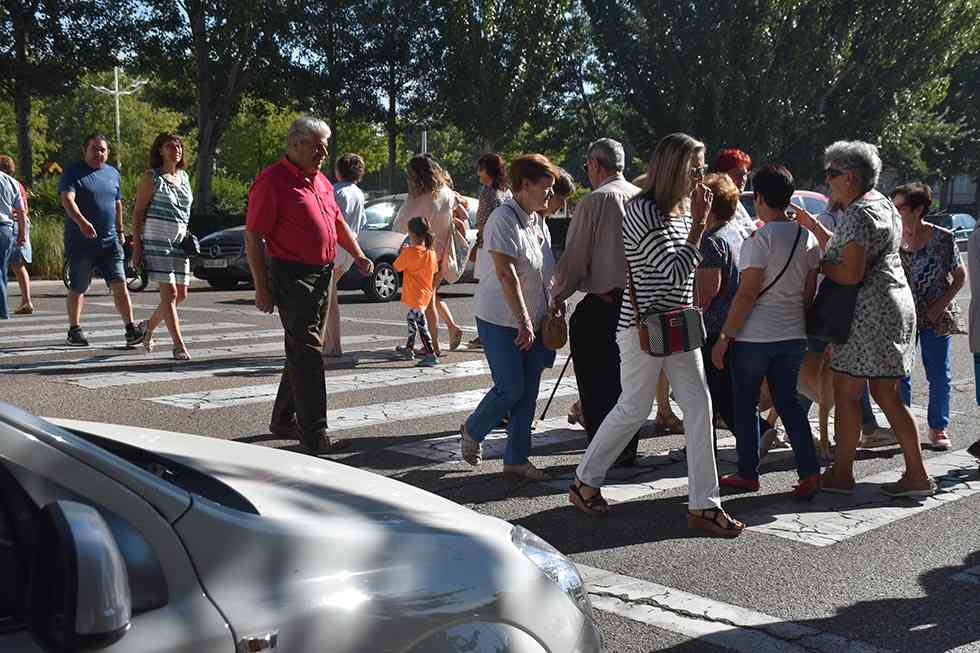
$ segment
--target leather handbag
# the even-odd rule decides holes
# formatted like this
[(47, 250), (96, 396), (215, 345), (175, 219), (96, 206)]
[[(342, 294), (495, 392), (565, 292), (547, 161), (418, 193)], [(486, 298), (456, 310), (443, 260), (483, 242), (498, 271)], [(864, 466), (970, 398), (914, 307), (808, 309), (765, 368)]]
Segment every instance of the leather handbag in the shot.
[(181, 242), (181, 248), (188, 257), (201, 255), (200, 243), (195, 235), (188, 231), (187, 233)]
[(810, 338), (835, 344), (843, 344), (847, 342), (851, 329), (855, 311), (857, 297), (862, 284), (848, 285), (841, 285), (825, 277), (806, 315), (806, 334)]
[(542, 323), (541, 336), (543, 346), (550, 350), (558, 350), (565, 346), (568, 340), (568, 328), (564, 316), (550, 311)]
[(629, 282), (630, 299), (634, 312), (641, 350), (654, 357), (664, 357), (675, 353), (686, 352), (701, 348), (705, 343), (707, 335), (701, 311), (694, 307), (683, 307), (664, 312), (641, 314), (636, 297), (635, 285), (628, 261), (626, 265)]

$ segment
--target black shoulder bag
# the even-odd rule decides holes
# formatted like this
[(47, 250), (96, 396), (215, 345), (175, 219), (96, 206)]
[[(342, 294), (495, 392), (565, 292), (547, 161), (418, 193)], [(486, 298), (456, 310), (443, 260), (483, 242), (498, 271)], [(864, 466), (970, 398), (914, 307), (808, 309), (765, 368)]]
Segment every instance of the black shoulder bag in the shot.
[[(855, 313), (857, 296), (865, 281), (850, 285), (842, 285), (825, 276), (806, 315), (806, 333), (809, 338), (835, 344), (845, 344), (849, 338)], [(877, 266), (882, 258), (878, 258), (871, 266), (866, 267), (865, 278)]]

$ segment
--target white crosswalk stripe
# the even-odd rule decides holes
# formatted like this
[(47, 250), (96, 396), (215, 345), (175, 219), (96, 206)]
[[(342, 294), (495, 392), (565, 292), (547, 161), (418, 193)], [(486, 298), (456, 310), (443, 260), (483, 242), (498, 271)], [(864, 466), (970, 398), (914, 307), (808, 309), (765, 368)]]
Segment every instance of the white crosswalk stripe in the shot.
[[(147, 362), (172, 361), (172, 354), (168, 348), (161, 346), (151, 354), (140, 351), (122, 354), (102, 353), (79, 359), (22, 363), (9, 365), (0, 365), (0, 372), (9, 371), (16, 371), (20, 372), (53, 370), (69, 368), (73, 371), (117, 367), (121, 364), (136, 362)], [(194, 348), (190, 351), (194, 361), (264, 354), (280, 357), (284, 355), (284, 350), (281, 330), (279, 330), (279, 340), (275, 342), (262, 342), (206, 348)], [(393, 336), (375, 335), (359, 335), (342, 338), (342, 343), (347, 344), (388, 342), (397, 339)], [(73, 349), (73, 351), (89, 351), (82, 349)]]
[[(206, 342), (215, 342), (245, 340), (252, 340), (266, 338), (282, 338), (283, 330), (279, 329), (270, 329), (247, 331), (236, 330), (229, 332), (190, 335), (184, 337), (185, 343), (192, 344)], [(19, 358), (31, 356), (46, 356), (60, 354), (73, 351), (85, 351), (86, 348), (75, 347), (67, 345), (49, 346), (26, 347), (4, 350), (0, 350), (0, 359)], [(162, 336), (157, 338), (159, 346), (166, 348), (169, 337)], [(111, 337), (120, 341), (119, 346), (123, 345), (124, 337), (120, 334), (116, 334)], [(100, 342), (108, 340), (108, 336), (104, 336), (97, 341)], [(108, 347), (108, 343), (102, 346)]]
[[(58, 327), (56, 332), (50, 332), (46, 329), (24, 334), (0, 336), (0, 345), (15, 345), (21, 343), (42, 343), (46, 341), (64, 341), (67, 334), (67, 327)], [(86, 338), (91, 342), (100, 342), (110, 340), (124, 340), (124, 328), (117, 319), (115, 322), (106, 321), (94, 323), (86, 326), (117, 327), (112, 329), (92, 329), (84, 328)], [(182, 325), (181, 332), (188, 332), (214, 330), (240, 330), (248, 328), (249, 324), (228, 322), (215, 322), (211, 323), (193, 323)], [(69, 349), (66, 345), (66, 350), (77, 349), (73, 347)], [(5, 352), (1, 349), (0, 356)], [(12, 349), (8, 351), (17, 351), (17, 349)]]
[[(488, 364), (483, 360), (470, 360), (456, 363), (449, 363), (429, 368), (401, 368), (336, 376), (327, 376), (327, 390), (329, 394), (362, 390), (378, 391), (384, 388), (487, 375), (490, 371)], [(207, 410), (254, 403), (273, 402), (278, 389), (278, 382), (272, 383), (154, 397), (145, 400), (192, 410)]]

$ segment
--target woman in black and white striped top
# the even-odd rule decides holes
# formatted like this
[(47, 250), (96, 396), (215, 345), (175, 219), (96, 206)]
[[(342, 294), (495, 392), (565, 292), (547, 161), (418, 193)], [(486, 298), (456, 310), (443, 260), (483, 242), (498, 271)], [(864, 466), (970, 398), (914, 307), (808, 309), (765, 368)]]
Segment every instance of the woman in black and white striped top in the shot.
[[(745, 526), (732, 518), (721, 508), (713, 442), (712, 410), (700, 349), (662, 357), (652, 357), (641, 350), (632, 301), (623, 301), (616, 338), (620, 349), (622, 393), (615, 407), (603, 421), (576, 471), (577, 480), (570, 488), (570, 501), (586, 513), (601, 517), (609, 509), (600, 492), (606, 473), (623, 449), (649, 417), (654, 402), (658, 378), (664, 370), (685, 417), (689, 482), (688, 526), (714, 536), (736, 537)], [(628, 203), (623, 223), (624, 247), (630, 274), (629, 285), (635, 284), (636, 298), (641, 314), (693, 306), (694, 271), (701, 260), (699, 245), (712, 199), (710, 190), (699, 182), (704, 173), (705, 145), (685, 134), (677, 133), (666, 136), (657, 145), (647, 171), (643, 191)]]

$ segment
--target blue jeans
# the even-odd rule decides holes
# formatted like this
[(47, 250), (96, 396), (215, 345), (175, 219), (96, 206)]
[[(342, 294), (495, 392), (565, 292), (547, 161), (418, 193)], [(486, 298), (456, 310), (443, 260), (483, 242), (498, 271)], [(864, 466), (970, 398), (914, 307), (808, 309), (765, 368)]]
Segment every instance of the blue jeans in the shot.
[(5, 222), (0, 225), (0, 319), (9, 319), (9, 309), (7, 295), (7, 285), (8, 269), (12, 255), (16, 247), (15, 233), (13, 223)]
[[(867, 383), (865, 384), (861, 400), (862, 425), (874, 424), (877, 428), (877, 421), (872, 408), (869, 387)], [(825, 341), (812, 338), (807, 338), (807, 347), (809, 351), (817, 353), (822, 353), (829, 344)], [(803, 407), (805, 414), (809, 414), (813, 401), (801, 394), (800, 394), (799, 399)]]
[[(927, 419), (929, 428), (937, 430), (944, 430), (949, 426), (951, 376), (951, 343), (953, 338), (949, 335), (939, 337), (932, 328), (923, 328), (918, 330), (917, 340), (920, 348), (929, 388)], [(911, 376), (905, 376), (900, 383), (900, 389), (902, 400), (907, 406), (911, 406)]]
[(543, 369), (553, 366), (556, 353), (545, 348), (537, 338), (529, 351), (520, 351), (514, 343), (518, 329), (496, 325), (476, 318), (478, 334), (489, 364), (494, 385), (466, 421), (467, 432), (479, 442), (509, 414), (507, 432), (508, 436), (504, 459), (505, 465), (521, 465), (527, 463), (531, 448), (531, 428)]
[(763, 343), (736, 341), (733, 346), (732, 376), (735, 399), (735, 432), (738, 457), (738, 474), (742, 479), (756, 480), (758, 476), (760, 437), (758, 404), (762, 379), (767, 378), (774, 405), (785, 426), (794, 453), (798, 474), (801, 479), (820, 471), (809, 422), (797, 395), (797, 387), (799, 372), (806, 349), (806, 341), (801, 339)]

